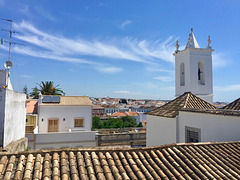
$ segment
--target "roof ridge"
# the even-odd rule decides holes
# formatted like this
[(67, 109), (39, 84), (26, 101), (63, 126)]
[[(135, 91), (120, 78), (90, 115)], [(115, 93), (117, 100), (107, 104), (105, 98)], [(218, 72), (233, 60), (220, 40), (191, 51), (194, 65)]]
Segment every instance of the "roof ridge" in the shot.
[(189, 99), (190, 93), (186, 93), (186, 98), (185, 103), (183, 107), (184, 108), (186, 108), (187, 104)]
[(220, 109), (236, 110), (240, 110), (240, 98), (237, 99), (232, 102), (221, 108)]

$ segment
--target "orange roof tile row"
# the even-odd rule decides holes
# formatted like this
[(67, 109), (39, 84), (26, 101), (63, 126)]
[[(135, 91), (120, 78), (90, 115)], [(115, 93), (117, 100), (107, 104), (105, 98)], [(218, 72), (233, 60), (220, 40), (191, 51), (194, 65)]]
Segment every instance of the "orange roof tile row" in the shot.
[(140, 115), (136, 112), (121, 112), (119, 111), (112, 114), (113, 117), (117, 117), (128, 116), (138, 116)]

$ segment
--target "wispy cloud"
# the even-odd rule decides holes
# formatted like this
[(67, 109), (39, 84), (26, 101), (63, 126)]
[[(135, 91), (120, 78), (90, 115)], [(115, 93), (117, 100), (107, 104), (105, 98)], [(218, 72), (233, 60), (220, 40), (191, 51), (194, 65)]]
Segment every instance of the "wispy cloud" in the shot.
[(25, 5), (21, 5), (21, 8), (20, 6), (19, 11), (23, 14), (27, 16), (32, 16), (32, 14), (29, 9), (29, 6)]
[(24, 74), (23, 74), (19, 76), (23, 77), (21, 78), (31, 79), (32, 77), (32, 76)]
[(128, 25), (132, 23), (132, 21), (128, 20), (124, 21), (119, 27), (122, 29), (123, 29)]
[(232, 85), (220, 87), (214, 87), (214, 90), (219, 91), (240, 91), (240, 84), (234, 84), (236, 85)]
[(158, 76), (153, 79), (159, 80), (165, 82), (169, 82), (173, 81), (173, 78), (169, 76)]
[[(100, 72), (107, 73), (114, 73), (123, 71), (120, 67), (115, 67), (108, 64), (108, 61), (114, 61), (112, 60), (123, 61), (131, 61), (139, 63), (144, 63), (147, 65), (146, 67), (154, 66), (155, 67), (163, 61), (173, 63), (174, 59), (172, 53), (174, 50), (174, 41), (172, 37), (170, 37), (164, 41), (155, 41), (151, 42), (146, 40), (139, 40), (130, 38), (118, 39), (115, 38), (106, 40), (97, 39), (91, 40), (85, 40), (80, 38), (70, 39), (62, 36), (50, 34), (40, 30), (35, 27), (31, 24), (24, 21), (18, 24), (14, 24), (14, 29), (22, 33), (14, 34), (15, 38), (25, 42), (28, 46), (17, 46), (13, 49), (18, 53), (41, 58), (49, 59), (74, 63), (83, 63), (88, 64), (94, 67)], [(94, 57), (101, 57), (103, 62), (96, 61)], [(162, 68), (162, 71), (168, 71), (167, 69)]]
[(35, 7), (36, 10), (41, 16), (46, 18), (47, 19), (51, 20), (52, 21), (56, 21), (56, 19), (51, 13), (40, 7)]
[(111, 74), (117, 73), (123, 71), (121, 68), (113, 67), (97, 67), (98, 71), (101, 72)]
[(226, 59), (223, 53), (213, 53), (212, 57), (213, 61), (213, 68), (224, 67), (226, 64)]
[(122, 94), (129, 95), (138, 95), (142, 94), (139, 92), (134, 92), (123, 90), (119, 90), (121, 91), (114, 91), (115, 94), (121, 94), (124, 95)]

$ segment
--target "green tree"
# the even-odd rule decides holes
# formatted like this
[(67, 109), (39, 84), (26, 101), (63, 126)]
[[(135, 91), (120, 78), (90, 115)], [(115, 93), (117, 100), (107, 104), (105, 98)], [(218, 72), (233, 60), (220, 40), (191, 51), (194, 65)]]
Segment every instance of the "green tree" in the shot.
[(54, 86), (54, 83), (51, 81), (45, 81), (44, 83), (42, 80), (40, 84), (37, 83), (37, 84), (39, 87), (38, 89), (37, 85), (35, 88), (32, 88), (33, 91), (29, 94), (35, 99), (38, 99), (38, 96), (41, 91), (42, 96), (43, 95), (65, 95), (65, 93), (61, 90), (62, 89), (57, 87), (60, 85)]
[(59, 85), (54, 86), (54, 85), (53, 81), (45, 81), (44, 83), (42, 80), (40, 84), (38, 84), (40, 88), (39, 91), (40, 91), (42, 95), (64, 95), (64, 92), (60, 89), (62, 88), (58, 88)]
[(38, 99), (39, 97), (39, 89), (37, 87), (36, 85), (36, 87), (31, 89), (34, 90), (30, 93), (30, 97), (31, 95), (33, 99)]
[(26, 85), (25, 85), (23, 89), (23, 93), (26, 94), (26, 98), (28, 99), (29, 98), (28, 93), (28, 89)]
[(99, 129), (103, 128), (103, 124), (100, 119), (100, 117), (94, 116), (92, 122), (92, 128), (95, 129)]
[(126, 116), (119, 118), (114, 118), (110, 117), (106, 120), (102, 122), (100, 121), (100, 117), (95, 116), (94, 118), (93, 116), (92, 127), (94, 129), (100, 129), (105, 128), (103, 129), (113, 128), (117, 128), (134, 127), (142, 127), (142, 124), (136, 124), (136, 119), (130, 116)]

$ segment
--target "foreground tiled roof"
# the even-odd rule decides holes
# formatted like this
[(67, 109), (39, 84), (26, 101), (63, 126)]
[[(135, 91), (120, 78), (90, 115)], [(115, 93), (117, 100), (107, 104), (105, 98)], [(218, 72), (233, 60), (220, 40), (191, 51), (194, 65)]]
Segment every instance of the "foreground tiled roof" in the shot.
[(40, 105), (48, 106), (49, 105), (54, 105), (52, 104), (59, 106), (69, 106), (67, 105), (74, 106), (83, 106), (88, 105), (86, 106), (92, 105), (90, 98), (87, 96), (60, 96), (60, 103), (41, 103)]
[(205, 179), (240, 179), (240, 142), (230, 142), (226, 143), (187, 144), (175, 144), (149, 148), (129, 149), (83, 149), (47, 150), (31, 152), (24, 152), (16, 154), (0, 154), (0, 179), (61, 179), (65, 180), (72, 179), (143, 179), (150, 179), (154, 180), (161, 179), (192, 179), (196, 180)]
[(172, 118), (177, 116), (179, 111), (186, 108), (191, 109), (217, 109), (216, 107), (198, 97), (191, 93), (189, 92), (187, 92), (182, 95), (166, 104), (147, 113), (145, 114), (149, 115), (158, 116), (168, 117)]
[(240, 110), (240, 98), (237, 99), (231, 103), (227, 105), (220, 109), (222, 109), (236, 110)]

